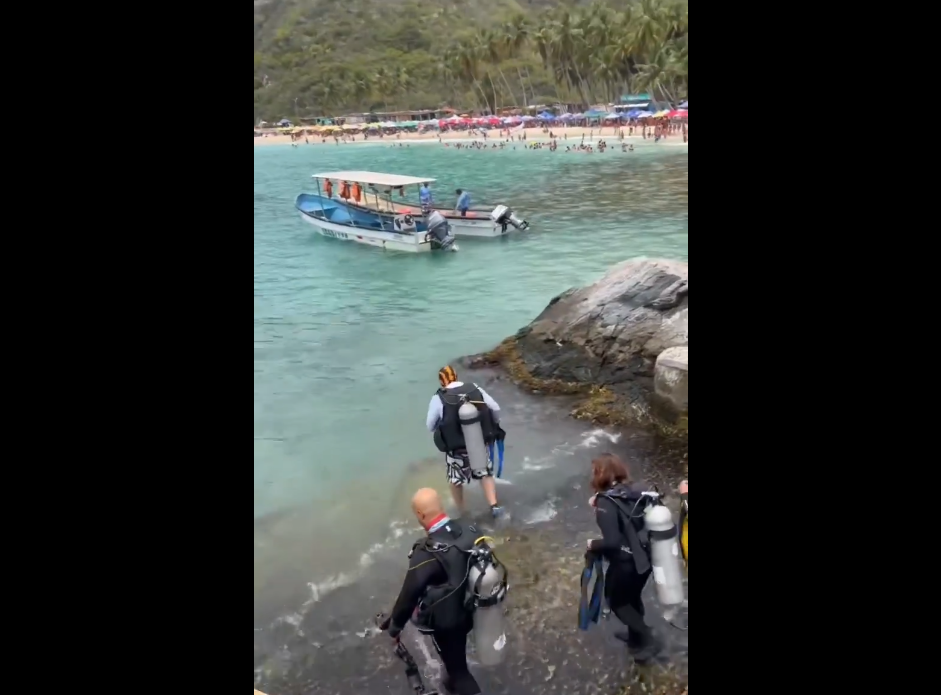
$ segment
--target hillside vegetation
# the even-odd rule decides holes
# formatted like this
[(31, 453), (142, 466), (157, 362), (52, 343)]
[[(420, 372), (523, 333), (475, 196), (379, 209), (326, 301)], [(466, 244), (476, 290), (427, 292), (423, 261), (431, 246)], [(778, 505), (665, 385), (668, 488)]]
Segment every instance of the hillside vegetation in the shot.
[(597, 0), (589, 4), (563, 4), (546, 0), (262, 0), (254, 0), (254, 119), (275, 119), (356, 112), (409, 110), (450, 105), (457, 109), (496, 110), (507, 107), (561, 102), (586, 105), (617, 100), (622, 93), (648, 91), (671, 102), (688, 95), (688, 0)]

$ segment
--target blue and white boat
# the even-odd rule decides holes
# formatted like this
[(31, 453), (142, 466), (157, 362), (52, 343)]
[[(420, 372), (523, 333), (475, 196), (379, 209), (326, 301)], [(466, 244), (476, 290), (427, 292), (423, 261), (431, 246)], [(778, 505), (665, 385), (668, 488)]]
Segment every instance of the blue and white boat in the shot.
[[(312, 225), (325, 237), (372, 246), (384, 249), (414, 253), (429, 252), (433, 250), (458, 251), (445, 218), (433, 214), (427, 218), (408, 209), (397, 210), (389, 205), (392, 191), (435, 181), (428, 179), (360, 171), (342, 171), (316, 174), (312, 177), (317, 183), (318, 194), (302, 194), (297, 197), (295, 206), (304, 221)], [(335, 197), (334, 187), (353, 191), (346, 197)]]

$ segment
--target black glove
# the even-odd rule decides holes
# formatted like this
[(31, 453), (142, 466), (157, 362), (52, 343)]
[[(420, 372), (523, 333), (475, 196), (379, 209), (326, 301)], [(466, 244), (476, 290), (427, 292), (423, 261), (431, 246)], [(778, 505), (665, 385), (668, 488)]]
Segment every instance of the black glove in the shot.
[(377, 618), (377, 626), (381, 631), (385, 631), (389, 630), (391, 623), (391, 617), (386, 617), (382, 620), (383, 616), (381, 613)]
[(399, 636), (401, 635), (402, 629), (398, 627), (393, 624), (392, 623), (388, 629), (389, 635), (393, 640), (398, 640)]

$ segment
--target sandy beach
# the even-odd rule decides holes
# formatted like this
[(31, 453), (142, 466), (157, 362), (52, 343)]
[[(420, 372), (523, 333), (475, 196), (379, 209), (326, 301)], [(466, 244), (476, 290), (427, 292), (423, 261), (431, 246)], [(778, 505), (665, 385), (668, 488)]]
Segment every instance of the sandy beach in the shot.
[[(398, 135), (385, 137), (373, 136), (367, 139), (363, 135), (347, 136), (346, 140), (340, 140), (340, 144), (380, 144), (400, 142), (409, 143), (464, 142), (482, 141), (484, 137), (465, 131), (454, 131), (441, 134), (436, 132), (420, 133), (403, 132)], [(600, 128), (566, 127), (551, 130), (561, 141), (570, 140), (611, 138), (611, 144), (615, 143), (619, 128), (611, 127)], [(292, 136), (273, 132), (254, 138), (254, 146), (288, 145), (292, 144)], [(524, 130), (510, 130), (514, 139), (525, 133), (527, 141), (549, 141), (549, 134), (538, 127)], [(297, 141), (298, 146), (315, 145), (327, 145), (336, 146), (336, 141), (332, 136), (328, 136), (325, 142), (323, 136), (309, 135)], [(682, 133), (675, 133), (666, 138), (660, 145), (684, 145)], [(488, 131), (488, 142), (501, 142), (507, 138), (500, 136), (499, 131)], [(628, 136), (629, 128), (623, 128), (627, 139), (643, 140), (642, 136), (635, 130), (635, 136)]]

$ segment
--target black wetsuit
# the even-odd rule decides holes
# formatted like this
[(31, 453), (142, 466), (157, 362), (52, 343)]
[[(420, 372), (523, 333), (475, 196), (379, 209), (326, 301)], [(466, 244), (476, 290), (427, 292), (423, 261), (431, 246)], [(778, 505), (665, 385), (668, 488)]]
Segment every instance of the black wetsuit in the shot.
[[(446, 584), (449, 578), (441, 562), (424, 547), (424, 541), (414, 547), (410, 557), (409, 570), (391, 616), (390, 635), (396, 637), (408, 623), (428, 589)], [(480, 687), (468, 668), (466, 652), (468, 635), (473, 627), (473, 615), (467, 612), (463, 627), (446, 631), (434, 631), (432, 635), (435, 647), (448, 673), (447, 688), (455, 695), (481, 695)], [(443, 529), (432, 534), (430, 539), (447, 544), (454, 535)], [(463, 586), (458, 592), (462, 598), (466, 590)], [(452, 526), (460, 528), (460, 522), (451, 522)], [(458, 549), (450, 549), (447, 553), (458, 553)]]
[[(604, 539), (593, 542), (592, 551), (602, 553), (610, 563), (606, 579), (606, 597), (612, 612), (629, 628), (625, 639), (632, 649), (641, 650), (653, 645), (653, 634), (644, 621), (645, 611), (642, 594), (652, 571), (649, 558), (637, 545), (640, 535), (644, 530), (644, 521), (642, 511), (636, 511), (628, 522), (628, 516), (642, 498), (641, 494), (626, 486), (618, 485), (607, 493), (618, 498), (617, 503), (603, 494), (598, 496), (596, 502), (596, 517)], [(624, 525), (629, 522), (633, 527), (633, 539)], [(642, 504), (636, 509), (643, 510)]]

